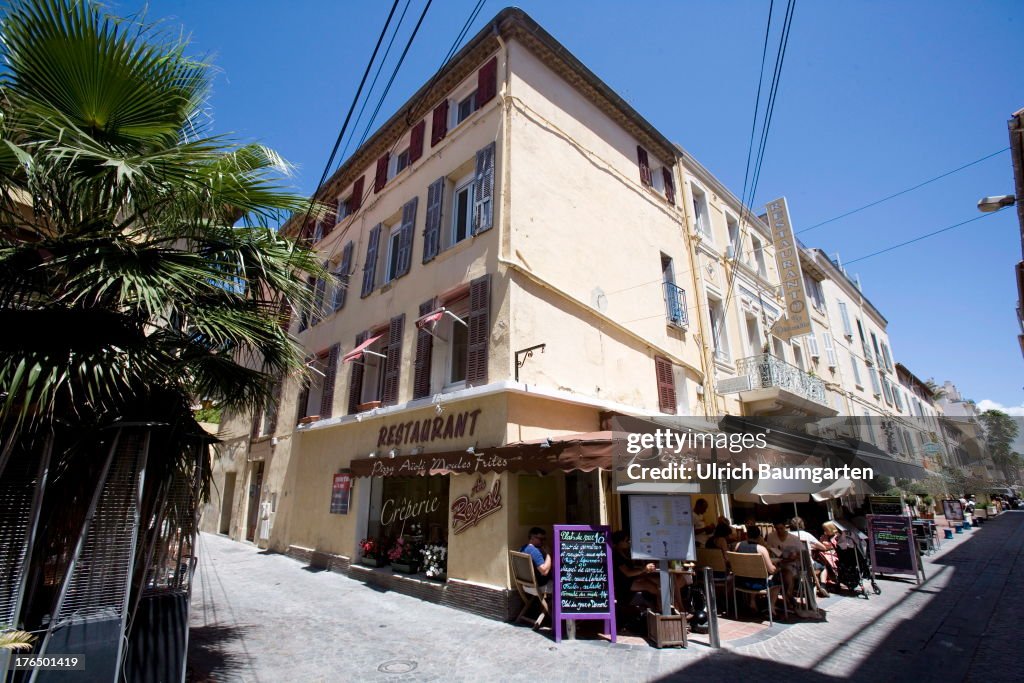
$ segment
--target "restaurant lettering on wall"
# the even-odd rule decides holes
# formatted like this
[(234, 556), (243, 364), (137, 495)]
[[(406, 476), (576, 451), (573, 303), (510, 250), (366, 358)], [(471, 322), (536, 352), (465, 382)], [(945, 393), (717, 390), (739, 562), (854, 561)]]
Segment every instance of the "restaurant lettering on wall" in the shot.
[(437, 440), (460, 438), (474, 435), (478, 417), (482, 412), (481, 408), (450, 415), (446, 418), (439, 416), (380, 427), (378, 438), (377, 447), (398, 446), (430, 442)]
[[(455, 499), (451, 506), (452, 518), (452, 530), (454, 534), (458, 534), (476, 525), (483, 519), (503, 508), (500, 489), (501, 481), (496, 478), (489, 492), (479, 498), (475, 498), (468, 495), (462, 495)], [(486, 484), (482, 476), (478, 476), (470, 495), (476, 496), (486, 490)]]

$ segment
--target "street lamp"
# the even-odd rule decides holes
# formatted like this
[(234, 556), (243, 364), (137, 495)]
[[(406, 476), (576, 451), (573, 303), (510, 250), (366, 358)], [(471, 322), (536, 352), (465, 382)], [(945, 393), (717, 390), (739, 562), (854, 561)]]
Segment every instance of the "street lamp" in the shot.
[(979, 210), (984, 213), (991, 213), (1016, 204), (1016, 199), (1014, 195), (998, 195), (996, 196), (986, 196), (979, 200), (977, 205)]

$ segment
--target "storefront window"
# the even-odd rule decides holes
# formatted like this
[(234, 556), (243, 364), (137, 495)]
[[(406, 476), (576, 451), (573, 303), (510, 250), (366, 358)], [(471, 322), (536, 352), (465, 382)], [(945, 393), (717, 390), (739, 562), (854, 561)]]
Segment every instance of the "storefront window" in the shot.
[(430, 476), (424, 477), (392, 478), (373, 478), (371, 485), (371, 500), (367, 537), (383, 539), (390, 547), (400, 536), (419, 543), (435, 544), (448, 542), (449, 478), (445, 476)]

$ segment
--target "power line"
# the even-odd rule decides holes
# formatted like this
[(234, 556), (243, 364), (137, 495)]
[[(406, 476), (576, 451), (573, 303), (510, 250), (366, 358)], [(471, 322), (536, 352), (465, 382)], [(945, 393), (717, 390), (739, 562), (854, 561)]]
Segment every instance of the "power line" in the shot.
[(983, 214), (967, 220), (946, 227), (917, 237), (858, 258), (844, 262), (844, 266), (861, 261), (931, 237), (970, 223), (983, 219), (1001, 212), (1009, 207), (1005, 207), (994, 212)]
[(801, 234), (849, 216), (925, 186), (931, 183), (972, 166), (1009, 150), (1009, 146), (1002, 149), (925, 181), (880, 199), (872, 202), (796, 232), (796, 234)]

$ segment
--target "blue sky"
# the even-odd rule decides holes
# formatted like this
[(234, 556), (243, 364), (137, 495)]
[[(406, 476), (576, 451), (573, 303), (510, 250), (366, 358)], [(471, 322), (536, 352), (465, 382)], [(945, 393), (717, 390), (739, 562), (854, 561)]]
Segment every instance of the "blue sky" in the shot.
[[(755, 204), (785, 195), (797, 231), (1007, 147), (1006, 118), (1024, 104), (1024, 18), (1019, 1), (968, 3), (947, 1), (827, 3), (802, 0), (796, 10)], [(768, 2), (521, 2), (523, 8), (669, 138), (683, 145), (739, 196), (742, 188)], [(191, 35), (194, 54), (210, 55), (218, 68), (210, 105), (213, 130), (269, 144), (298, 166), (296, 186), (309, 193), (315, 186), (391, 3), (153, 0), (147, 15)], [(1016, 338), (1014, 263), (1021, 259), (1019, 230), (1013, 209), (851, 266), (868, 296), (887, 316), (894, 355), (923, 379), (953, 380), (967, 397), (1024, 411), (1024, 365)], [(1014, 192), (1009, 153), (1004, 153), (889, 202), (801, 235), (806, 244), (840, 255), (844, 262), (978, 215), (975, 205), (980, 196)], [(476, 0), (435, 0), (376, 122), (382, 122), (438, 68)], [(426, 0), (413, 0), (389, 60), (393, 64)], [(489, 0), (473, 26), (471, 36), (504, 6)], [(111, 8), (124, 15), (136, 11), (141, 3), (115, 2)], [(776, 2), (774, 28), (781, 24), (784, 2)], [(391, 70), (387, 67), (373, 102)]]

